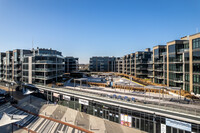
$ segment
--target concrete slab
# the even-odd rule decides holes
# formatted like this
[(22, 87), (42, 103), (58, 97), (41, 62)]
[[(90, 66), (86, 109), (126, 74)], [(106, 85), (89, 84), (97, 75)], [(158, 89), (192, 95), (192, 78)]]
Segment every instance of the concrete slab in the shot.
[(85, 129), (89, 130), (89, 115), (85, 113), (79, 112), (78, 111), (76, 119), (76, 123), (75, 124), (79, 127), (81, 127)]
[(48, 107), (47, 107), (39, 114), (44, 115), (49, 117), (51, 114), (52, 116), (52, 114), (56, 109), (59, 105), (49, 104)]
[(96, 133), (104, 133), (106, 129), (105, 126), (104, 120), (100, 118), (90, 115), (89, 118), (90, 126), (90, 130)]
[(52, 114), (51, 117), (55, 119), (60, 120), (62, 119), (64, 115), (67, 110), (67, 107), (61, 106), (59, 105)]
[(107, 133), (124, 133), (121, 127), (122, 126), (116, 123), (112, 122), (111, 122), (107, 120), (104, 120), (105, 124), (106, 130)]
[(61, 121), (69, 123), (75, 125), (75, 122), (78, 111), (74, 110), (70, 108), (67, 108), (67, 109), (61, 120)]

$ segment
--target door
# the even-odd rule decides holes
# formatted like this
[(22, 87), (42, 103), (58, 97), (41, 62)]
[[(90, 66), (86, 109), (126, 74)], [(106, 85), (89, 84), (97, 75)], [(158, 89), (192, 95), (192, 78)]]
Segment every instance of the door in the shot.
[(141, 127), (140, 122), (141, 124), (141, 119), (139, 118), (135, 118), (135, 127), (138, 129), (142, 128)]
[(108, 119), (109, 121), (109, 111), (104, 109), (103, 110), (103, 117), (104, 119)]

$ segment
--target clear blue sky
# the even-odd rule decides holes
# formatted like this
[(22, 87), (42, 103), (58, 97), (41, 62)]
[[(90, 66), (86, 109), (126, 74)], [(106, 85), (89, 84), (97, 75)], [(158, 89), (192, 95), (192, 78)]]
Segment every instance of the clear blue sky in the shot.
[(23, 48), (28, 49), (32, 48), (32, 38), (34, 41), (34, 47), (49, 48), (57, 49), (62, 52), (64, 56), (74, 56), (80, 58), (80, 63), (87, 63), (90, 56), (120, 56), (140, 50), (144, 50), (147, 46), (151, 48), (156, 45), (161, 45), (166, 44), (166, 42), (178, 39), (183, 36), (196, 33), (198, 27), (200, 32), (200, 0), (53, 0), (0, 0), (0, 51)]

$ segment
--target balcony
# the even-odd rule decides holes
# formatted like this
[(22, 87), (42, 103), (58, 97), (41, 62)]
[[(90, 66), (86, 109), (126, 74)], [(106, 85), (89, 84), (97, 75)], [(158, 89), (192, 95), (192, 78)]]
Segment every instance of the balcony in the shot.
[(188, 52), (190, 50), (188, 49), (178, 49), (177, 52), (183, 53), (184, 52)]
[(176, 69), (172, 70), (168, 70), (171, 72), (176, 73), (183, 73), (183, 69)]
[(175, 77), (174, 82), (179, 83), (183, 83), (183, 78), (176, 78)]
[(174, 59), (171, 61), (168, 62), (170, 63), (183, 63), (183, 59)]
[(148, 75), (148, 73), (146, 72), (136, 72), (137, 75)]
[(41, 79), (46, 80), (56, 78), (56, 76), (35, 76), (36, 79)]
[(155, 68), (154, 71), (156, 71), (163, 72), (164, 70), (162, 67), (160, 68)]
[(19, 61), (15, 61), (14, 64), (21, 64), (21, 62)]
[(153, 71), (153, 68), (147, 68), (148, 71)]
[(150, 64), (153, 64), (153, 61), (149, 61), (146, 63)]
[(155, 76), (155, 78), (160, 79), (164, 79), (164, 76)]
[(153, 74), (148, 74), (149, 79), (150, 78), (153, 78), (154, 77)]
[(58, 63), (56, 61), (44, 60), (37, 60), (36, 63), (43, 63), (41, 64), (45, 63), (43, 64), (54, 63)]
[(19, 74), (15, 74), (14, 77), (21, 77), (23, 75)]
[(136, 61), (136, 64), (147, 64), (147, 61)]
[(147, 70), (147, 68), (143, 67), (137, 67), (136, 70)]
[(44, 72), (51, 71), (56, 71), (56, 68), (44, 68), (46, 69), (42, 68), (35, 68), (35, 71), (40, 71)]
[(154, 64), (163, 64), (163, 60), (156, 60), (158, 61), (154, 61)]

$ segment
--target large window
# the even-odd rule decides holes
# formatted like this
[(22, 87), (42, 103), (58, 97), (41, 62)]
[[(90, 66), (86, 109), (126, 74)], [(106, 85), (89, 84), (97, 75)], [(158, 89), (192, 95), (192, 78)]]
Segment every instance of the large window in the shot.
[(193, 72), (195, 73), (199, 73), (200, 71), (200, 64), (194, 63), (193, 66)]
[(169, 62), (171, 62), (175, 61), (176, 57), (176, 55), (174, 54), (170, 54), (169, 57)]
[(14, 61), (17, 61), (17, 52), (14, 52)]
[(193, 86), (193, 92), (196, 94), (200, 94), (200, 87), (198, 86)]
[(193, 75), (193, 83), (200, 83), (200, 75)]
[(200, 38), (196, 38), (198, 39), (193, 39), (192, 42), (193, 49), (195, 49), (200, 48)]
[(175, 53), (175, 44), (173, 45), (171, 45), (168, 47), (169, 53)]
[(200, 51), (194, 51), (193, 54), (193, 61), (200, 61)]
[(190, 80), (189, 75), (189, 74), (185, 74), (185, 81), (189, 82), (189, 78)]
[(154, 51), (154, 56), (158, 56), (159, 55), (159, 51), (160, 50), (156, 49)]
[(187, 53), (185, 53), (185, 61), (189, 61), (189, 52)]
[(189, 64), (185, 64), (185, 72), (189, 72)]
[(190, 91), (190, 87), (189, 84), (185, 84), (185, 90), (189, 92)]

